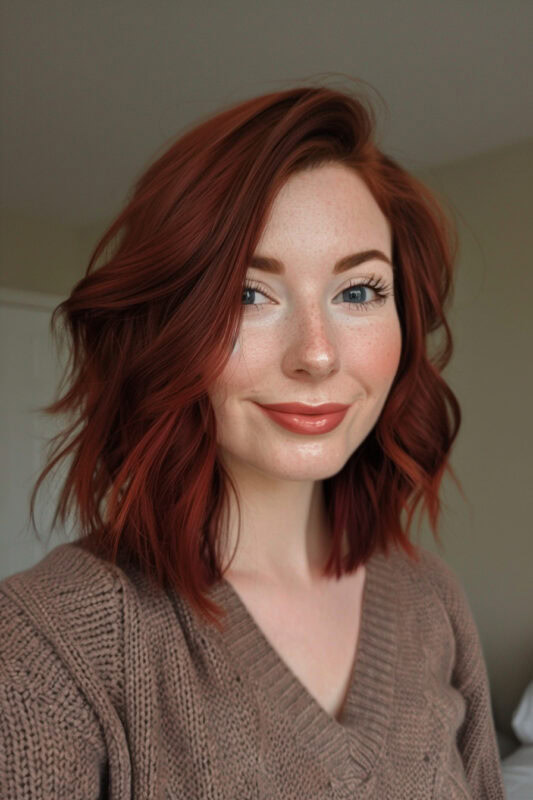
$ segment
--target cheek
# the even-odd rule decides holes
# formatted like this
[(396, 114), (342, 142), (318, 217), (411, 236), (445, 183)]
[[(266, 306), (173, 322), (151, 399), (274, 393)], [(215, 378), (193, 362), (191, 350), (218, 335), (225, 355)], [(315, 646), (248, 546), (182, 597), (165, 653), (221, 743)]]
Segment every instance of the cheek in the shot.
[(265, 371), (272, 368), (272, 363), (277, 363), (276, 356), (280, 351), (277, 342), (270, 336), (261, 331), (255, 331), (244, 336), (242, 332), (234, 342), (233, 349), (222, 374), (219, 379), (220, 384), (224, 385), (229, 391), (236, 391), (252, 388), (256, 382), (260, 385), (262, 380), (264, 382)]
[(398, 369), (401, 353), (401, 328), (398, 320), (391, 320), (385, 324), (378, 323), (365, 326), (354, 332), (344, 340), (345, 363), (348, 370), (353, 370), (356, 375), (370, 383), (374, 382), (387, 384), (391, 384)]
[[(345, 371), (354, 373), (355, 377), (364, 382), (392, 383), (398, 367), (401, 354), (401, 330), (398, 317), (395, 315), (388, 319), (369, 320), (362, 324), (344, 332), (338, 339), (338, 355)], [(246, 337), (241, 333), (235, 341), (230, 358), (219, 380), (221, 385), (229, 393), (247, 390), (254, 387), (255, 382), (260, 387), (266, 371), (272, 363), (274, 353), (279, 353), (283, 346), (281, 342), (275, 342), (262, 331), (248, 331)]]
[(255, 386), (259, 390), (263, 387), (265, 373), (271, 367), (273, 347), (266, 347), (266, 336), (244, 337), (240, 334), (234, 342), (232, 352), (223, 370), (209, 392), (210, 398), (220, 423), (229, 421), (235, 408), (233, 400), (253, 396)]

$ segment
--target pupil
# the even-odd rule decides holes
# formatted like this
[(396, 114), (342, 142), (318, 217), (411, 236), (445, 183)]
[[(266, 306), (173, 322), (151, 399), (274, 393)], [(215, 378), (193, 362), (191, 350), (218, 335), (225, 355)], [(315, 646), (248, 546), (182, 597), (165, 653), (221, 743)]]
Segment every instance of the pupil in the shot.
[(355, 300), (359, 302), (362, 298), (357, 299), (356, 294), (362, 292), (364, 287), (352, 287), (346, 291), (350, 292), (349, 293), (352, 299)]

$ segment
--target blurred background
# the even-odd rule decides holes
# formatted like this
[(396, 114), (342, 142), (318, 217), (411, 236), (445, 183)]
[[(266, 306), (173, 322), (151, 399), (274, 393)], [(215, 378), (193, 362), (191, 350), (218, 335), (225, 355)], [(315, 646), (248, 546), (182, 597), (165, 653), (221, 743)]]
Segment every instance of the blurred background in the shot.
[[(465, 490), (466, 503), (448, 477), (444, 481), (440, 552), (424, 517), (420, 544), (444, 557), (463, 584), (479, 629), (489, 675), (494, 716), (502, 758), (525, 744), (512, 722), (520, 700), (533, 677), (532, 375), (533, 226), (532, 221), (533, 151), (533, 3), (523, 0), (439, 0), (300, 2), (232, 0), (130, 1), (14, 0), (1, 3), (0, 353), (1, 395), (0, 578), (31, 565), (61, 540), (53, 537), (44, 549), (27, 525), (29, 494), (44, 458), (44, 446), (58, 424), (30, 410), (53, 400), (66, 354), (56, 350), (49, 333), (50, 313), (84, 274), (93, 247), (123, 205), (136, 178), (187, 127), (225, 106), (268, 91), (315, 83), (357, 91), (356, 79), (376, 109), (378, 146), (431, 186), (458, 226), (460, 238), (455, 298), (449, 317), (455, 340), (455, 355), (444, 373), (462, 405), (463, 422), (451, 463)], [(47, 532), (62, 471), (38, 493), (37, 522)]]

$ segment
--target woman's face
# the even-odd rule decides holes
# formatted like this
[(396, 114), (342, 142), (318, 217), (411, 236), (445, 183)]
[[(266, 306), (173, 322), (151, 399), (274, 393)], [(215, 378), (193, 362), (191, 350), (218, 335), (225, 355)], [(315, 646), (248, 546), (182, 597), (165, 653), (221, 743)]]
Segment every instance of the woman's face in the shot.
[[(245, 308), (238, 338), (226, 367), (209, 394), (215, 412), (220, 456), (230, 469), (285, 480), (320, 480), (337, 474), (373, 428), (384, 405), (398, 367), (401, 350), (401, 330), (394, 299), (393, 267), (376, 256), (341, 271), (334, 271), (335, 264), (349, 255), (371, 250), (380, 251), (390, 262), (392, 246), (389, 224), (363, 181), (354, 171), (340, 164), (329, 164), (291, 176), (279, 193), (253, 257), (276, 259), (281, 265), (281, 275), (250, 265), (242, 298)], [(291, 431), (269, 417), (259, 405), (290, 402), (310, 404), (338, 403), (350, 406), (341, 422), (330, 431), (314, 434)]]

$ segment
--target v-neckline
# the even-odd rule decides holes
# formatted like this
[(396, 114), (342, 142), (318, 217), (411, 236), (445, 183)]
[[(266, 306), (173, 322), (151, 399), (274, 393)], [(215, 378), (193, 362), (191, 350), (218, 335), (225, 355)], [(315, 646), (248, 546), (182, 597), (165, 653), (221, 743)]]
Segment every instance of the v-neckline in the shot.
[(339, 719), (329, 714), (304, 685), (270, 642), (233, 586), (224, 578), (211, 588), (210, 595), (215, 602), (222, 605), (229, 614), (224, 618), (225, 632), (217, 632), (238, 670), (244, 671), (255, 685), (266, 696), (271, 707), (290, 718), (296, 738), (319, 758), (327, 771), (344, 785), (348, 782), (354, 786), (369, 779), (390, 724), (394, 705), (396, 661), (398, 645), (396, 600), (394, 586), (394, 570), (389, 557), (378, 550), (366, 563), (358, 644), (348, 689)]

